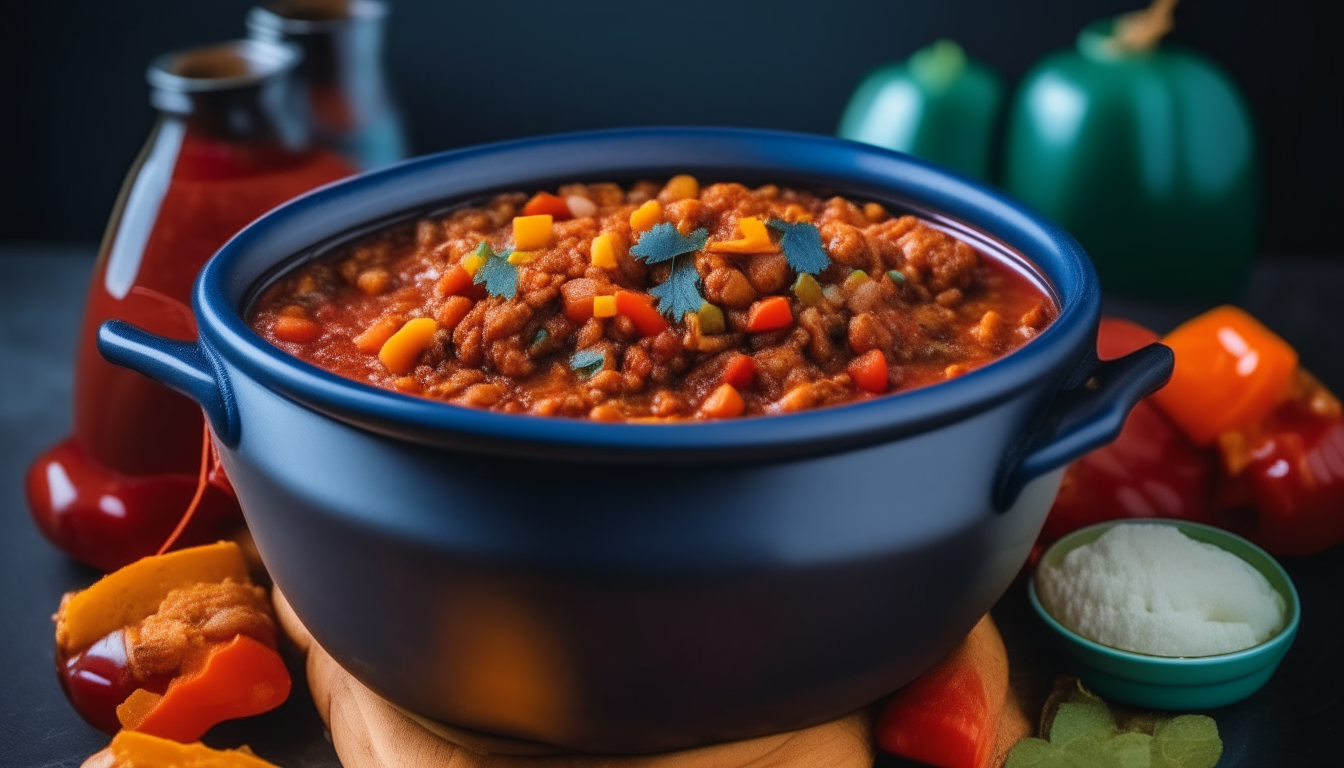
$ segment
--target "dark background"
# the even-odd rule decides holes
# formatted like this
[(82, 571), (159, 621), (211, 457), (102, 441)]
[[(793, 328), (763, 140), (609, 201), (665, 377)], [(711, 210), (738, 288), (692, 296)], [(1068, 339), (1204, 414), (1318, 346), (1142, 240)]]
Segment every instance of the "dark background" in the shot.
[[(739, 2), (735, 0), (659, 2), (444, 2), (392, 0), (386, 62), (417, 153), (530, 134), (640, 124), (720, 124), (830, 133), (850, 92), (865, 72), (945, 35), (1015, 82), (1048, 51), (1070, 46), (1078, 29), (1088, 21), (1139, 7), (1147, 0), (892, 0)], [(143, 71), (154, 54), (242, 35), (248, 0), (139, 0), (132, 2), (28, 2), (9, 5), (0, 33), (0, 57), (6, 96), (0, 136), (5, 152), (0, 241), (90, 241), (99, 237), (118, 186), (152, 123)], [(1263, 253), (1344, 253), (1344, 236), (1335, 223), (1344, 204), (1344, 125), (1340, 105), (1344, 87), (1343, 2), (1331, 0), (1184, 0), (1171, 40), (1203, 52), (1229, 70), (1244, 89), (1260, 125), (1266, 220)]]

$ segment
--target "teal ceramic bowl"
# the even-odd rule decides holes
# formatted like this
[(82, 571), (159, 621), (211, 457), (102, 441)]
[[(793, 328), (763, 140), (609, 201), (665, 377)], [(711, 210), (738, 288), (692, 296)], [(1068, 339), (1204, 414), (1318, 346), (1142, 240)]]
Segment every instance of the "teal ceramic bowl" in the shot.
[(1247, 540), (1217, 528), (1175, 520), (1135, 519), (1103, 523), (1080, 529), (1057, 541), (1044, 553), (1041, 563), (1057, 566), (1071, 550), (1091, 542), (1116, 525), (1151, 523), (1171, 525), (1194, 540), (1212, 544), (1240, 557), (1265, 576), (1272, 588), (1283, 596), (1289, 622), (1277, 635), (1258, 645), (1238, 652), (1198, 657), (1162, 657), (1119, 650), (1082, 637), (1055, 620), (1038, 600), (1034, 575), (1028, 584), (1030, 602), (1040, 617), (1054, 631), (1085, 685), (1103, 698), (1140, 707), (1170, 711), (1211, 709), (1239, 701), (1258, 691), (1270, 678), (1296, 637), (1301, 614), (1298, 594), (1286, 572), (1269, 554)]

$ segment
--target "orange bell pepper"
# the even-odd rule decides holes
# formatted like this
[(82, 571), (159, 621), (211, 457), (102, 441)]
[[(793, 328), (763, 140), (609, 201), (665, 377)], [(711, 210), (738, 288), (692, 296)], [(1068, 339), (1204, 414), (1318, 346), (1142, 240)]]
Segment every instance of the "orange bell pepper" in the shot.
[(660, 333), (668, 327), (668, 323), (653, 305), (653, 298), (647, 294), (629, 291), (621, 290), (616, 292), (615, 296), (617, 312), (631, 320), (640, 334), (644, 336), (654, 336)]
[(185, 743), (198, 740), (213, 726), (226, 720), (256, 715), (278, 707), (288, 697), (292, 682), (284, 663), (277, 651), (245, 635), (238, 635), (231, 642), (214, 647), (199, 669), (174, 679), (162, 696), (140, 689), (118, 708), (117, 714), (124, 728)]
[(961, 645), (935, 667), (894, 694), (879, 719), (876, 730), (878, 745), (886, 751), (940, 768), (985, 768), (995, 756), (1001, 716), (1009, 699), (1007, 653), (1000, 635), (990, 616), (984, 616)]
[[(95, 757), (110, 756), (109, 768), (163, 768), (168, 765), (177, 768), (277, 768), (274, 764), (258, 757), (246, 747), (236, 750), (216, 750), (199, 743), (184, 744), (133, 731), (120, 731), (114, 737), (110, 745)], [(85, 764), (105, 765), (101, 762), (91, 761)]]
[(793, 322), (792, 312), (787, 299), (781, 296), (772, 296), (755, 302), (751, 305), (748, 311), (747, 329), (751, 332), (762, 332), (776, 330), (789, 327)]
[(1175, 352), (1175, 368), (1170, 382), (1151, 397), (1174, 423), (1198, 446), (1210, 446), (1222, 432), (1257, 423), (1269, 415), (1289, 387), (1298, 363), (1297, 353), (1290, 345), (1249, 314), (1233, 306), (1221, 306), (1187, 321), (1162, 339)]

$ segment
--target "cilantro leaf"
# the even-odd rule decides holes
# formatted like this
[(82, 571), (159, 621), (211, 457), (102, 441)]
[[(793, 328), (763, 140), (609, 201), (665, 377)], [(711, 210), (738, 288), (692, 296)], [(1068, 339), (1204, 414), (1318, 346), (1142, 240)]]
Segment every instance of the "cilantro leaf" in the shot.
[(664, 222), (655, 226), (643, 234), (638, 243), (628, 250), (631, 255), (639, 257), (647, 264), (654, 264), (673, 259), (679, 255), (703, 249), (708, 239), (708, 234), (706, 228), (700, 228), (687, 235), (682, 235), (673, 224)]
[(674, 322), (679, 321), (685, 314), (697, 312), (706, 301), (700, 293), (700, 279), (692, 258), (674, 259), (671, 274), (665, 282), (649, 290), (650, 294), (658, 299), (659, 312)]
[(473, 278), (473, 283), (478, 285), (483, 284), (491, 295), (512, 299), (517, 295), (518, 273), (517, 266), (509, 262), (508, 258), (512, 252), (510, 248), (498, 254), (494, 253), (488, 243), (482, 242), (477, 248), (474, 253), (485, 258), (485, 263), (478, 268)]
[(605, 364), (605, 355), (600, 351), (593, 349), (587, 349), (576, 352), (570, 359), (570, 366), (581, 378), (585, 379), (590, 377), (602, 369)]
[(829, 266), (830, 260), (823, 246), (819, 231), (814, 225), (805, 222), (791, 223), (776, 219), (771, 219), (768, 226), (784, 233), (780, 243), (788, 264), (796, 271), (812, 274), (817, 274)]

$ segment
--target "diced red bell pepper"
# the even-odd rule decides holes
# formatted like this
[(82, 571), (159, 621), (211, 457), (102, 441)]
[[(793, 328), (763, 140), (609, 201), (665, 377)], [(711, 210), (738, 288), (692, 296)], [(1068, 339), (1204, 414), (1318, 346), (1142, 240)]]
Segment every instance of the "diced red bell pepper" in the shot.
[(550, 193), (540, 192), (530, 199), (523, 209), (521, 215), (528, 216), (550, 214), (555, 221), (567, 220), (573, 217), (567, 203), (564, 199)]
[(847, 372), (851, 378), (860, 389), (870, 393), (879, 394), (887, 391), (889, 374), (888, 363), (884, 355), (879, 349), (873, 349), (852, 360), (847, 367)]
[(748, 355), (740, 353), (734, 353), (725, 364), (721, 379), (722, 383), (731, 384), (736, 390), (743, 390), (751, 387), (754, 382), (756, 373), (756, 367), (754, 359)]

